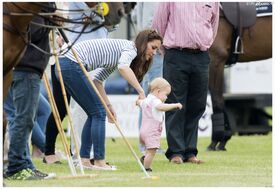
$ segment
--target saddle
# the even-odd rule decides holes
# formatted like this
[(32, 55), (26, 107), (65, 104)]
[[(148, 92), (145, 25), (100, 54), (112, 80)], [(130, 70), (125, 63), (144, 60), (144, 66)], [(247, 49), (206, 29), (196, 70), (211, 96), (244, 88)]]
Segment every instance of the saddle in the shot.
[(251, 2), (221, 2), (222, 10), (226, 18), (234, 27), (234, 28), (237, 32), (237, 36), (235, 44), (235, 48), (234, 53), (237, 54), (242, 54), (244, 53), (243, 48), (243, 44), (242, 40), (243, 34), (243, 30), (252, 27), (256, 22), (256, 10), (255, 3)]

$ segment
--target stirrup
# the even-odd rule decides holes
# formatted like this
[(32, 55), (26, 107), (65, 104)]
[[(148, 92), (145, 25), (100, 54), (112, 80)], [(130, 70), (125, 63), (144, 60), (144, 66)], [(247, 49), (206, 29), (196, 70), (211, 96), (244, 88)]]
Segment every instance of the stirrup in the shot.
[[(235, 43), (235, 47), (234, 54), (244, 54), (243, 45), (242, 39), (238, 36)], [(239, 43), (240, 45), (240, 51), (238, 51), (239, 47)]]

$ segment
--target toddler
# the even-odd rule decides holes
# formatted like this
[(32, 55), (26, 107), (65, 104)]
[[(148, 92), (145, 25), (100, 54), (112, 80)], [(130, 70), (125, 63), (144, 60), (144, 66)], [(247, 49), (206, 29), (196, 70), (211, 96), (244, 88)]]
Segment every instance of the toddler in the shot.
[(169, 111), (173, 109), (181, 109), (182, 105), (179, 103), (172, 103), (170, 104), (164, 103), (171, 91), (171, 87), (169, 83), (163, 78), (159, 77), (151, 81), (149, 88), (150, 92), (146, 98), (142, 100), (137, 100), (136, 104), (141, 108), (142, 112), (142, 121), (140, 131), (140, 142), (145, 145), (146, 151), (145, 156), (142, 157), (141, 160), (147, 172), (148, 171), (153, 171), (150, 167), (157, 150), (160, 146), (160, 141), (162, 129), (162, 125), (164, 121), (164, 112)]

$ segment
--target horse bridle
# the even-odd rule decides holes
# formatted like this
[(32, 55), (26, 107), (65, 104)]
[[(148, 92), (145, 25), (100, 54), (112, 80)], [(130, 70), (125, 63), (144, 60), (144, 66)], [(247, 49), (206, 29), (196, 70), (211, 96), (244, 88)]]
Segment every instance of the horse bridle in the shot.
[[(26, 9), (20, 6), (13, 2), (10, 3), (12, 4), (18, 8), (19, 10), (24, 11), (19, 13), (16, 12), (12, 12), (8, 11), (8, 13), (4, 8), (4, 13), (2, 14), (9, 16), (39, 16), (47, 19), (46, 15), (47, 16), (54, 16), (60, 19), (60, 20), (57, 21), (62, 21), (66, 22), (71, 23), (85, 24), (87, 22), (74, 21), (71, 19), (67, 19), (63, 17), (59, 16), (61, 14), (57, 12), (65, 13), (69, 11), (70, 13), (74, 12), (78, 14), (82, 12), (84, 13), (88, 11), (92, 12), (93, 14), (102, 18), (102, 22), (104, 22), (104, 15), (105, 17), (108, 13), (109, 12), (105, 12), (103, 7), (109, 6), (107, 5), (108, 4), (103, 2), (97, 3), (98, 4), (94, 7), (91, 7), (87, 9), (81, 9), (69, 10), (57, 8), (56, 5), (54, 9), (56, 12), (47, 13), (45, 12), (36, 13)], [(38, 6), (43, 7), (41, 8), (51, 9), (52, 7), (44, 5), (43, 3), (33, 2), (32, 3), (32, 4), (36, 4)]]
[[(71, 32), (79, 33), (79, 35), (75, 41), (71, 44), (71, 46), (75, 43), (82, 33), (89, 33), (94, 31), (98, 29), (103, 26), (103, 22), (105, 21), (104, 17), (106, 14), (106, 10), (104, 13), (103, 8), (103, 6), (109, 6), (105, 3), (97, 3), (97, 4), (94, 8), (92, 7), (88, 8), (90, 9), (86, 9), (68, 10), (70, 11), (79, 13), (80, 12), (84, 12), (91, 11), (91, 13), (95, 16), (99, 16), (103, 19), (101, 21), (102, 23), (97, 26), (90, 31), (84, 31), (87, 26), (90, 23), (81, 21), (76, 21), (59, 16), (58, 13), (36, 13), (21, 7), (20, 6), (16, 4), (11, 2), (12, 4), (22, 11), (22, 13), (18, 13), (9, 11), (9, 9), (4, 3), (3, 11), (3, 15), (10, 16), (38, 16), (42, 17), (50, 22), (53, 25), (45, 25), (32, 22), (29, 23), (43, 27), (54, 29), (63, 29), (67, 30)], [(12, 26), (11, 26), (7, 24), (3, 23), (3, 29), (15, 35), (19, 35), (23, 40), (26, 45), (31, 45), (40, 51), (51, 56), (53, 54), (45, 51), (35, 45), (31, 43), (30, 38), (29, 26), (26, 32), (23, 32), (16, 28), (16, 24), (13, 23), (13, 19), (10, 19), (12, 23)], [(60, 26), (54, 21), (61, 21), (71, 23), (84, 24), (83, 30), (79, 32), (71, 30), (67, 27)], [(35, 2), (31, 2), (43, 8), (53, 8), (48, 6), (47, 6), (42, 3)], [(64, 11), (62, 12), (69, 11), (64, 9), (60, 9), (55, 6), (55, 11)], [(51, 19), (47, 16), (55, 16), (55, 19)], [(68, 47), (68, 48), (67, 52), (72, 47)]]

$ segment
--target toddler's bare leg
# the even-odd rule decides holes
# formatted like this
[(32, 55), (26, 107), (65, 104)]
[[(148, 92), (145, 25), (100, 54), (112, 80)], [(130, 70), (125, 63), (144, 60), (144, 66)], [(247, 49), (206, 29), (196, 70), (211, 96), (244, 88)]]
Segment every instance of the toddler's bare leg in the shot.
[(155, 149), (146, 149), (146, 152), (144, 160), (144, 165), (145, 169), (150, 168), (151, 164), (156, 153), (157, 148), (153, 148)]

